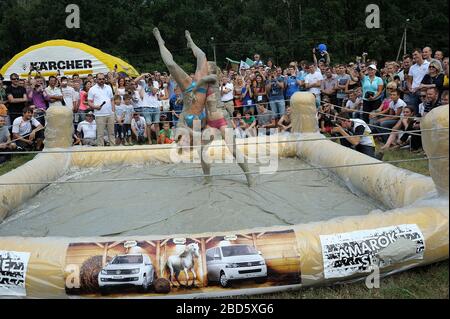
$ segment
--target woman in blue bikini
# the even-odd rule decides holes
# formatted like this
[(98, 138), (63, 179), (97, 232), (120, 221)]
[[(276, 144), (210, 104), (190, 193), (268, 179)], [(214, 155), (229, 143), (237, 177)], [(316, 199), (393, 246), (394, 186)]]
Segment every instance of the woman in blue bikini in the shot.
[(183, 92), (183, 99), (185, 108), (182, 117), (182, 119), (188, 127), (192, 128), (194, 124), (194, 121), (200, 121), (203, 128), (206, 123), (206, 119), (205, 106), (208, 88), (208, 85), (198, 86), (198, 82), (203, 78), (208, 76), (209, 70), (208, 62), (204, 52), (194, 44), (189, 31), (185, 31), (186, 38), (188, 42), (188, 48), (192, 49), (194, 55), (197, 59), (197, 68), (193, 79), (175, 62), (172, 55), (169, 50), (165, 47), (165, 43), (158, 29), (154, 27), (153, 33), (158, 43), (162, 58), (172, 76)]

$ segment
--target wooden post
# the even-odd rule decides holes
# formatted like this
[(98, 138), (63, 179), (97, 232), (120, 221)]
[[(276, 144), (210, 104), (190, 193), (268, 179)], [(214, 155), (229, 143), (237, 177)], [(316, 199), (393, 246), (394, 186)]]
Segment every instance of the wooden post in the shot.
[(202, 279), (203, 287), (207, 287), (208, 283), (207, 269), (206, 258), (206, 243), (204, 238), (202, 238), (201, 241), (201, 248), (202, 266), (202, 273), (203, 277)]
[(161, 276), (164, 276), (165, 266), (165, 262), (167, 255), (167, 245), (164, 243), (162, 243), (164, 249), (162, 250), (161, 251), (160, 266), (161, 272)]
[(257, 245), (257, 239), (256, 234), (253, 233), (252, 236), (253, 245), (256, 250), (258, 250)]
[(107, 242), (104, 246), (104, 248), (102, 260), (102, 266), (103, 268), (106, 264), (107, 255), (108, 249), (108, 244)]
[(158, 273), (158, 278), (162, 277), (163, 275), (161, 271), (160, 259), (161, 241), (159, 240), (157, 241), (156, 242), (156, 259), (155, 263), (156, 269), (155, 268), (157, 275)]

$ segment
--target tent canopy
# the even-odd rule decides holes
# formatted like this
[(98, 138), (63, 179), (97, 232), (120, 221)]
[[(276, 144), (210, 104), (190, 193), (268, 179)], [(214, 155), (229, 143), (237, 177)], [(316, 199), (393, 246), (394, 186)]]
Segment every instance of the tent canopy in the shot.
[(22, 78), (26, 78), (31, 70), (35, 69), (40, 70), (41, 74), (47, 78), (60, 72), (65, 75), (79, 74), (81, 76), (91, 74), (112, 72), (117, 64), (117, 72), (122, 72), (132, 77), (137, 77), (139, 74), (134, 67), (119, 58), (112, 56), (92, 47), (82, 43), (63, 40), (52, 40), (31, 47), (17, 54), (14, 58), (1, 68), (0, 73), (8, 80), (11, 74), (16, 73)]

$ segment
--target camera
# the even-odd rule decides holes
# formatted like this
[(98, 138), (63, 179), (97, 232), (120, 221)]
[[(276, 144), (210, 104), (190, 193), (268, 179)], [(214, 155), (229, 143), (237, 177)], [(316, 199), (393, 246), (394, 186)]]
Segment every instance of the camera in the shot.
[(365, 97), (367, 99), (373, 98), (375, 95), (375, 93), (373, 92), (366, 92)]

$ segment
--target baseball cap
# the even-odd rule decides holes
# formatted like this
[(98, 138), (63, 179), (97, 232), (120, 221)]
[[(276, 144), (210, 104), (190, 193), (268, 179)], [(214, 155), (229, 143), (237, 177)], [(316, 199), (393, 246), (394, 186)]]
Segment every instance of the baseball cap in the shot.
[(325, 52), (326, 50), (327, 52), (327, 46), (324, 44), (319, 44), (317, 48), (320, 52), (321, 53)]
[(367, 67), (370, 68), (374, 70), (378, 70), (377, 69), (376, 65), (372, 64)]
[(91, 111), (87, 113), (86, 116), (94, 116), (94, 113)]

